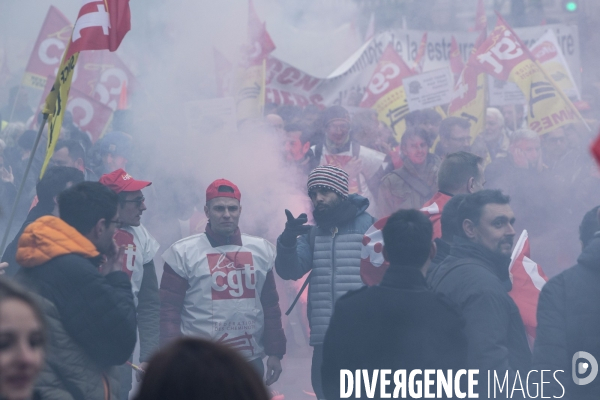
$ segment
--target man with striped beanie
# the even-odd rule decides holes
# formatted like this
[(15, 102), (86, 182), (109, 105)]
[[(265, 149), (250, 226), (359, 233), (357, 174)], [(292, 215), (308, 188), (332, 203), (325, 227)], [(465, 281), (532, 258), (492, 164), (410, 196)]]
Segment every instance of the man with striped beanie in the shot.
[(310, 345), (314, 347), (311, 372), (312, 385), (318, 399), (324, 399), (321, 384), (321, 367), (324, 336), (333, 312), (335, 302), (348, 291), (358, 289), (363, 285), (360, 275), (360, 260), (363, 235), (374, 222), (374, 218), (366, 212), (369, 205), (369, 199), (356, 194), (348, 194), (348, 174), (340, 168), (330, 165), (324, 165), (313, 169), (308, 178), (308, 194), (314, 206), (313, 216), (317, 226), (306, 225), (308, 218), (306, 214), (300, 214), (296, 219), (289, 210), (285, 210), (287, 221), (283, 232), (278, 239), (275, 265), (276, 271), (283, 280), (298, 280), (310, 272), (298, 296), (298, 298), (308, 283), (308, 317), (311, 329)]

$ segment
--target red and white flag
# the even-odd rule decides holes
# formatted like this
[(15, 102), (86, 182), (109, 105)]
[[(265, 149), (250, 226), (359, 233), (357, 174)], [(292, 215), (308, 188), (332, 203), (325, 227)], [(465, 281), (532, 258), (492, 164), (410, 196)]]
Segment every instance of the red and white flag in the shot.
[(67, 54), (65, 59), (69, 59), (75, 53), (84, 50), (98, 50), (107, 49), (111, 51), (117, 50), (126, 33), (131, 29), (131, 16), (129, 6), (129, 0), (83, 0), (83, 5), (74, 26)]
[(386, 223), (389, 217), (385, 217), (377, 221), (368, 229), (363, 238), (362, 244), (360, 270), (360, 274), (363, 281), (367, 286), (372, 286), (380, 283), (389, 265), (389, 263), (384, 259), (383, 250), (383, 241), (382, 230)]
[(276, 47), (269, 34), (266, 28), (266, 24), (260, 21), (260, 19), (254, 7), (252, 0), (249, 0), (248, 29), (248, 38), (249, 42), (247, 52), (247, 60), (249, 65), (260, 65)]
[(26, 67), (23, 79), (23, 85), (40, 90), (45, 89), (47, 76), (56, 76), (61, 62), (61, 58), (69, 42), (72, 29), (72, 25), (68, 18), (61, 13), (56, 7), (51, 6), (43, 23)]
[(531, 347), (536, 336), (536, 329), (537, 325), (536, 312), (538, 303), (539, 295), (543, 287), (548, 280), (541, 267), (534, 261), (530, 257), (530, 246), (527, 231), (524, 230), (513, 250), (511, 261), (509, 268), (509, 275), (512, 282), (512, 288), (509, 294), (516, 304), (518, 308), (525, 327), (529, 342)]

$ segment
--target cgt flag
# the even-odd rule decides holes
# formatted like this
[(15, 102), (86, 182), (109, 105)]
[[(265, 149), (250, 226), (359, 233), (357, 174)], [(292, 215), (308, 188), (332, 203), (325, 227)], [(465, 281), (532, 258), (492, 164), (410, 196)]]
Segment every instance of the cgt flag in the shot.
[(54, 76), (60, 65), (61, 58), (69, 42), (72, 26), (69, 20), (55, 7), (51, 6), (47, 14), (27, 64), (23, 78), (23, 85), (40, 90), (44, 89), (46, 85), (47, 77), (51, 75)]
[[(472, 54), (459, 77), (454, 89), (452, 100), (448, 109), (449, 116), (460, 117), (466, 119), (471, 123), (470, 134), (473, 139), (484, 130), (486, 109), (486, 95), (485, 74), (473, 65), (475, 54)], [(483, 43), (485, 40), (486, 30), (482, 30), (476, 42)]]
[(73, 77), (76, 63), (79, 56), (79, 51), (107, 49), (111, 51), (115, 51), (130, 28), (130, 16), (128, 0), (84, 0), (84, 4), (81, 9), (73, 30), (70, 43), (64, 55), (54, 84), (46, 99), (43, 112), (48, 115), (49, 125), (48, 140), (46, 154), (40, 175), (42, 177), (52, 156), (59, 137)]
[(414, 62), (413, 68), (412, 69), (414, 73), (418, 74), (423, 73), (424, 64), (426, 59), (425, 55), (427, 48), (427, 43), (428, 39), (427, 32), (424, 32), (419, 46), (417, 52)]
[(548, 74), (499, 14), (496, 26), (488, 38), (477, 50), (474, 57), (469, 60), (468, 64), (480, 71), (485, 72), (497, 79), (516, 83), (526, 98), (528, 109), (527, 119), (529, 128), (541, 134), (547, 133), (562, 126), (579, 121), (583, 121), (577, 110), (568, 98)]
[(125, 35), (131, 28), (131, 18), (129, 6), (129, 0), (84, 0), (84, 3), (79, 13), (78, 18), (74, 26), (66, 57), (67, 59), (77, 52), (84, 50), (100, 50), (107, 49), (111, 51), (116, 51)]
[(536, 329), (537, 325), (536, 312), (538, 303), (539, 295), (543, 287), (548, 280), (542, 269), (537, 263), (530, 259), (530, 248), (527, 231), (524, 229), (513, 251), (509, 268), (509, 275), (512, 282), (512, 288), (509, 294), (514, 301), (518, 308), (525, 327), (529, 342), (531, 347), (536, 336)]
[(359, 107), (374, 109), (377, 113), (379, 120), (384, 123), (392, 129), (397, 140), (399, 141), (401, 136), (406, 130), (405, 116), (409, 113), (409, 108), (402, 80), (407, 77), (414, 75), (414, 73), (406, 64), (390, 43), (384, 51), (367, 86)]

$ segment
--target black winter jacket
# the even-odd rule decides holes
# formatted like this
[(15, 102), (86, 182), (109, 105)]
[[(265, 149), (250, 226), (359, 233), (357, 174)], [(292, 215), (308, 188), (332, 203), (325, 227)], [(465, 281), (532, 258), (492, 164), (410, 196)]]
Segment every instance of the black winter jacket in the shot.
[(469, 369), (479, 369), (485, 376), (488, 370), (509, 371), (509, 382), (512, 384), (516, 370), (520, 371), (521, 376), (529, 370), (531, 363), (531, 353), (528, 343), (525, 330), (518, 308), (507, 292), (511, 289), (508, 271), (510, 258), (499, 256), (484, 247), (460, 237), (455, 237), (449, 256), (440, 265), (432, 282), (432, 290), (445, 294), (459, 306), (466, 321), (465, 331), (469, 343), (468, 350)]
[[(457, 308), (442, 295), (429, 290), (423, 276), (417, 268), (389, 266), (379, 286), (365, 287), (355, 291), (350, 291), (337, 302), (324, 342), (322, 372), (323, 389), (328, 400), (340, 398), (340, 369), (367, 369), (372, 377), (372, 369), (407, 369), (407, 377), (412, 369), (451, 369), (455, 371), (466, 368), (467, 343), (463, 331), (464, 322)], [(375, 392), (375, 399), (380, 397), (379, 385)], [(392, 393), (394, 387), (393, 382), (388, 392)]]
[[(600, 376), (587, 385), (576, 385), (572, 378), (572, 361), (576, 352), (584, 351), (590, 354), (600, 363), (600, 236), (598, 235), (587, 245), (579, 257), (575, 266), (564, 271), (547, 282), (540, 295), (537, 313), (537, 326), (533, 360), (533, 367), (538, 370), (547, 369), (554, 371), (559, 370), (566, 371), (556, 375), (564, 389), (553, 379), (550, 379), (551, 384), (546, 386), (544, 395), (560, 397), (564, 391), (564, 399), (600, 399)], [(582, 375), (576, 374), (579, 379), (590, 375), (586, 372)], [(593, 363), (588, 363), (593, 368)]]

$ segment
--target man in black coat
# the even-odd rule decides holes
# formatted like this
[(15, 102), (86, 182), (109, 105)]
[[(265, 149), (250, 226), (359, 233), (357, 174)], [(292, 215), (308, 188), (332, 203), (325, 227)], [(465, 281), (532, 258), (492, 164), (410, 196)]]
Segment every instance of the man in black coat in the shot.
[[(390, 265), (379, 286), (366, 287), (348, 293), (337, 302), (324, 342), (322, 372), (323, 389), (328, 400), (340, 398), (340, 369), (352, 370), (367, 369), (371, 377), (374, 369), (406, 370), (407, 377), (415, 369), (436, 369), (457, 371), (466, 367), (466, 339), (462, 331), (464, 323), (456, 307), (442, 296), (429, 290), (424, 278), (431, 259), (435, 256), (435, 246), (432, 242), (432, 225), (428, 218), (417, 210), (400, 210), (391, 216), (383, 229), (384, 254)], [(379, 398), (381, 391), (378, 383), (374, 398)], [(394, 387), (393, 381), (388, 393), (392, 393)]]
[[(563, 370), (555, 375), (560, 384), (554, 379), (550, 379), (550, 385), (546, 385), (544, 392), (545, 396), (567, 399), (600, 399), (600, 378), (593, 378), (598, 373), (598, 361), (600, 357), (600, 237), (598, 222), (598, 206), (586, 214), (580, 227), (580, 234), (583, 250), (575, 265), (549, 280), (542, 289), (538, 302), (536, 339), (533, 355), (533, 368), (540, 370)], [(591, 231), (588, 227), (595, 227), (596, 232), (590, 235)], [(584, 357), (581, 353), (576, 356), (579, 351), (589, 353)], [(590, 383), (585, 384), (587, 378), (592, 378)], [(574, 378), (578, 378), (579, 383), (575, 385)], [(577, 365), (576, 372), (571, 368)], [(589, 368), (584, 368), (587, 362)]]
[(515, 232), (513, 226), (515, 219), (509, 203), (509, 197), (496, 190), (484, 190), (465, 197), (458, 209), (458, 222), (461, 227), (460, 236), (455, 236), (449, 256), (440, 265), (432, 282), (432, 288), (437, 292), (445, 295), (458, 304), (466, 321), (465, 331), (468, 341), (468, 363), (470, 369), (479, 369), (481, 373), (487, 375), (487, 371), (495, 370), (502, 381), (508, 370), (508, 383), (512, 387), (517, 369), (522, 377), (530, 367), (531, 355), (523, 323), (516, 304), (508, 294), (512, 287), (508, 270)]

